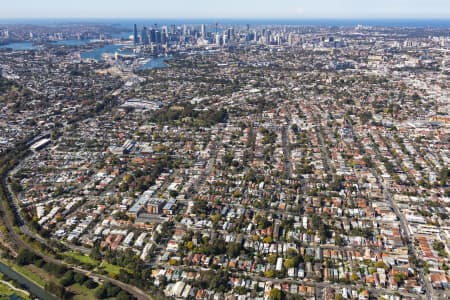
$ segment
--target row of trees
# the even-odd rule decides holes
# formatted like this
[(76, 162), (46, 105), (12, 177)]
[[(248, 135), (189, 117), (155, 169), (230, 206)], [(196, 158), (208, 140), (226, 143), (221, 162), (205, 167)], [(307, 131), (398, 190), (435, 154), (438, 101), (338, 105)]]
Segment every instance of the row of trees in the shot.
[(228, 114), (225, 109), (213, 110), (196, 110), (194, 105), (187, 103), (183, 103), (178, 106), (174, 107), (170, 107), (164, 108), (160, 110), (152, 116), (152, 121), (161, 124), (169, 124), (178, 121), (189, 120), (187, 119), (195, 120), (194, 124), (198, 124), (200, 126), (210, 126), (227, 121)]
[(94, 294), (99, 299), (112, 298), (125, 300), (128, 299), (133, 299), (132, 295), (118, 287), (108, 282), (100, 286), (97, 283), (87, 276), (81, 273), (71, 270), (64, 266), (49, 262), (45, 262), (43, 258), (29, 250), (25, 249), (20, 251), (16, 259), (16, 263), (21, 266), (24, 266), (32, 264), (57, 278), (61, 278), (57, 281), (50, 281), (45, 286), (46, 290), (60, 299), (70, 299), (74, 296), (69, 287), (75, 284), (78, 284), (91, 290), (95, 290)]

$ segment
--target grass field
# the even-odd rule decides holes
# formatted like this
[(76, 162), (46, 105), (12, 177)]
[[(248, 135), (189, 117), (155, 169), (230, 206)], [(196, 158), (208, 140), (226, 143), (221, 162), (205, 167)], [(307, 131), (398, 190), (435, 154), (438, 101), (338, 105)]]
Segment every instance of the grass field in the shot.
[(12, 265), (12, 269), (26, 277), (35, 283), (43, 288), (48, 279), (48, 276), (46, 276), (45, 271), (41, 270), (33, 265), (23, 266), (14, 265), (13, 267)]
[[(14, 290), (7, 285), (2, 282), (0, 282), (0, 300), (5, 299), (10, 299), (11, 296), (15, 295), (20, 297), (23, 299), (27, 300), (31, 299), (29, 296), (22, 292)], [(3, 276), (0, 276), (0, 280), (4, 280)]]
[(94, 290), (91, 290), (85, 287), (78, 284), (75, 284), (71, 286), (70, 285), (69, 290), (75, 293), (77, 295), (72, 298), (74, 300), (93, 300), (97, 299), (94, 295), (95, 288)]
[(80, 262), (80, 263), (89, 265), (94, 266), (98, 266), (99, 262), (86, 255), (79, 253), (71, 251), (64, 253), (64, 256), (73, 258)]
[(106, 271), (110, 277), (114, 277), (117, 276), (122, 268), (118, 266), (108, 263), (105, 261), (103, 261), (100, 266), (100, 268)]
[(15, 271), (21, 274), (27, 278), (43, 288), (48, 278), (49, 277), (45, 275), (48, 275), (45, 271), (40, 269), (33, 265), (24, 266), (20, 266), (16, 264), (9, 260), (6, 260), (2, 259), (1, 262), (8, 266)]
[[(59, 282), (59, 279), (42, 269), (41, 269), (34, 265), (19, 266), (8, 260), (0, 260), (5, 264), (15, 271), (32, 281), (43, 288), (47, 282)], [(75, 295), (72, 299), (81, 300), (93, 300), (97, 298), (94, 295), (95, 289), (91, 290), (84, 286), (78, 284), (74, 284), (68, 287)], [(84, 255), (71, 252), (65, 254), (75, 258), (83, 263), (99, 265), (97, 264), (99, 263)], [(0, 300), (9, 299), (9, 295), (13, 295), (14, 291), (4, 284), (0, 283)], [(120, 267), (116, 267), (110, 264), (106, 264), (105, 269), (109, 274), (118, 274)], [(14, 292), (19, 296), (27, 300), (31, 298), (20, 292)], [(1, 274), (0, 275), (0, 279), (2, 279)], [(12, 291), (10, 294), (8, 290)]]

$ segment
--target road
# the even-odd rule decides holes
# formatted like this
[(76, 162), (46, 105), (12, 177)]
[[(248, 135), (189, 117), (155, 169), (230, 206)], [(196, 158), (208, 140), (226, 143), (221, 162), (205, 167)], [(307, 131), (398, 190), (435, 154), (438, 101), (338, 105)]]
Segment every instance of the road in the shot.
[(315, 123), (319, 125), (316, 128), (316, 132), (320, 145), (320, 147), (322, 159), (325, 164), (326, 165), (324, 165), (326, 169), (328, 174), (331, 174), (332, 167), (332, 163), (329, 154), (326, 150), (327, 148), (325, 142), (325, 140), (321, 131), (321, 127), (319, 124), (321, 123), (321, 119), (320, 115), (314, 115)]
[(19, 208), (17, 204), (17, 199), (14, 198), (6, 179), (9, 177), (11, 170), (1, 179), (0, 183), (8, 202), (0, 201), (0, 212), (2, 212), (1, 217), (3, 223), (8, 231), (9, 239), (16, 245), (18, 249), (26, 249), (41, 256), (44, 261), (64, 266), (68, 268), (76, 270), (85, 274), (93, 279), (99, 278), (105, 281), (109, 281), (118, 286), (140, 300), (148, 300), (149, 296), (148, 294), (136, 287), (110, 278), (69, 264), (63, 261), (50, 256), (35, 249), (23, 240), (21, 236), (16, 232), (15, 223), (10, 217), (7, 211), (12, 211), (13, 215), (15, 215), (17, 219), (17, 223), (22, 233), (47, 245), (48, 241), (33, 232), (29, 229), (19, 213)]
[[(408, 252), (418, 260), (419, 256), (417, 253), (415, 245), (413, 243), (414, 238), (411, 238), (411, 234), (409, 228), (408, 223), (404, 215), (399, 209), (392, 196), (387, 185), (383, 181), (379, 181), (382, 182), (384, 198), (388, 201), (397, 217), (400, 221), (400, 226), (402, 231), (402, 235), (406, 238), (406, 242), (408, 247)], [(419, 278), (422, 283), (426, 285), (426, 293), (427, 299), (439, 299), (433, 296), (433, 288), (430, 282), (427, 277), (426, 277), (422, 268), (417, 267), (419, 274)], [(377, 180), (382, 180), (377, 173)]]
[[(17, 234), (11, 221), (8, 217), (6, 213), (4, 213), (2, 219), (9, 232), (10, 236), (13, 241), (19, 248), (26, 249), (39, 255), (47, 262), (53, 263), (59, 265), (61, 265), (73, 269), (86, 275), (93, 279), (99, 278), (105, 281), (109, 281), (114, 284), (126, 291), (140, 300), (148, 300), (149, 298), (148, 294), (134, 286), (121, 282), (99, 274), (96, 274), (91, 271), (85, 270), (66, 263), (66, 262), (56, 259), (45, 254), (37, 251), (32, 247), (28, 244), (23, 241), (21, 237)], [(27, 227), (21, 226), (21, 228), (24, 228), (24, 234), (29, 233), (33, 239), (35, 236)], [(0, 211), (6, 211), (4, 203), (0, 200)], [(6, 196), (11, 197), (11, 194)], [(2, 186), (5, 188), (5, 185)]]
[[(19, 228), (23, 234), (32, 238), (49, 247), (48, 240), (44, 238), (35, 232), (30, 229), (26, 222), (22, 220), (21, 224)], [(20, 199), (13, 192), (9, 181), (6, 185), (8, 192), (10, 196), (13, 200), (14, 205), (13, 210), (17, 211), (20, 215), (21, 210)], [(17, 172), (19, 170), (23, 167), (24, 162), (32, 158), (34, 154), (26, 157), (8, 173), (8, 177), (14, 176)], [(89, 254), (90, 250), (84, 247), (63, 243), (64, 245), (72, 250), (80, 252), (84, 254)], [(57, 241), (61, 242), (60, 240)]]
[[(400, 222), (401, 233), (405, 240), (408, 248), (408, 253), (416, 258), (416, 261), (420, 257), (417, 252), (414, 244), (413, 243), (414, 238), (411, 235), (408, 223), (404, 215), (400, 210), (394, 200), (390, 191), (390, 187), (384, 182), (376, 168), (372, 168), (372, 174), (376, 177), (378, 182), (382, 185), (383, 196), (393, 210), (395, 214)], [(428, 278), (424, 273), (423, 268), (416, 267), (419, 273), (419, 279), (421, 283), (425, 285), (426, 295), (426, 299), (439, 299), (435, 297), (433, 288)], [(376, 154), (379, 157), (383, 155), (378, 151)]]
[[(413, 299), (422, 298), (422, 297), (415, 294), (409, 293), (404, 291), (394, 290), (387, 288), (379, 289), (381, 288), (370, 287), (360, 284), (344, 284), (346, 283), (321, 282), (309, 281), (308, 279), (282, 278), (284, 279), (274, 278), (270, 278), (262, 276), (252, 273), (244, 271), (235, 272), (231, 271), (230, 275), (239, 278), (243, 276), (250, 279), (261, 282), (270, 282), (273, 284), (283, 284), (285, 283), (302, 285), (316, 288), (321, 290), (325, 288), (331, 287), (335, 289), (342, 288), (352, 289), (354, 290), (367, 289), (371, 296), (375, 296), (380, 297), (386, 295), (400, 295), (404, 297), (408, 297)], [(202, 271), (211, 270), (210, 268), (206, 268), (198, 266), (191, 266), (187, 267), (179, 266), (171, 266), (168, 264), (161, 265), (169, 269), (181, 271), (184, 269), (193, 269), (198, 272)]]
[(290, 127), (290, 120), (288, 120), (286, 126), (285, 124), (282, 128), (282, 144), (284, 159), (284, 171), (286, 175), (286, 178), (289, 179), (291, 178), (291, 174), (292, 168), (291, 170), (290, 154), (290, 150), (288, 136), (289, 131)]
[(208, 161), (204, 169), (205, 170), (202, 170), (200, 175), (197, 180), (195, 185), (193, 185), (191, 190), (187, 193), (185, 198), (190, 200), (181, 200), (183, 201), (176, 200), (179, 202), (189, 202), (192, 198), (198, 191), (198, 187), (202, 186), (205, 181), (207, 178), (212, 172), (214, 168), (216, 160), (217, 154), (217, 147), (218, 141), (220, 141), (222, 136), (223, 135), (216, 137), (216, 139), (211, 141), (212, 145), (211, 146), (211, 153), (210, 153)]

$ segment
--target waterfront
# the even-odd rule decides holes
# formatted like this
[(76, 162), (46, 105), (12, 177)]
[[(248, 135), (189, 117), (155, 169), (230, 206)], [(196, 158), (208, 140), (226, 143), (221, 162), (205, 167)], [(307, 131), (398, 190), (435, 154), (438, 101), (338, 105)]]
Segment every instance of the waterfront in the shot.
[(159, 68), (163, 68), (167, 67), (166, 61), (170, 59), (172, 57), (168, 56), (170, 57), (156, 57), (152, 58), (141, 67), (140, 70), (151, 69)]
[[(121, 54), (128, 55), (134, 54), (131, 50), (127, 49), (122, 50), (123, 45), (109, 44), (81, 53), (81, 58), (86, 59), (102, 60), (103, 54), (113, 54), (117, 52)], [(37, 46), (30, 42), (19, 42), (0, 46), (0, 49), (11, 49), (15, 51), (25, 51), (37, 49), (42, 46)], [(169, 57), (155, 57), (150, 59), (139, 69), (145, 69), (162, 68), (167, 67), (165, 61)], [(63, 40), (50, 43), (53, 45), (82, 46), (90, 42), (89, 40)]]
[[(103, 54), (111, 54), (118, 53), (124, 55), (130, 55), (134, 54), (129, 48), (123, 49), (123, 45), (109, 44), (89, 51), (83, 52), (80, 55), (82, 59), (93, 59), (99, 61), (103, 59)], [(148, 59), (148, 61), (143, 64), (139, 69), (144, 70), (146, 69), (161, 68), (167, 67), (167, 64), (164, 62), (171, 57), (153, 57)]]
[(75, 39), (71, 40), (62, 40), (54, 41), (50, 42), (50, 44), (55, 45), (76, 46), (82, 46), (92, 42), (92, 41), (88, 39), (80, 40)]
[(40, 298), (38, 299), (51, 300), (55, 300), (56, 298), (34, 283), (27, 278), (13, 270), (8, 266), (0, 261), (0, 272), (10, 278), (18, 282), (19, 283), (34, 296)]
[[(44, 47), (41, 45), (36, 45), (31, 42), (14, 42), (12, 43), (7, 44), (3, 45), (0, 45), (0, 49), (11, 49), (15, 51), (22, 51), (33, 50)], [(52, 41), (48, 43), (51, 45), (56, 45), (75, 46), (82, 46), (87, 44), (91, 42), (91, 40), (60, 40), (56, 41)]]
[(16, 43), (12, 43), (4, 45), (0, 45), (0, 49), (11, 49), (16, 51), (20, 51), (31, 50), (36, 49), (36, 46), (32, 44), (34, 43), (28, 42), (14, 42)]
[(117, 52), (121, 54), (125, 54), (130, 55), (128, 54), (133, 54), (133, 52), (128, 50), (124, 51), (121, 51), (121, 48), (124, 46), (112, 44), (107, 44), (109, 45), (105, 45), (98, 48), (93, 49), (89, 51), (83, 52), (81, 54), (81, 58), (86, 59), (102, 60), (102, 59), (103, 54), (113, 54)]

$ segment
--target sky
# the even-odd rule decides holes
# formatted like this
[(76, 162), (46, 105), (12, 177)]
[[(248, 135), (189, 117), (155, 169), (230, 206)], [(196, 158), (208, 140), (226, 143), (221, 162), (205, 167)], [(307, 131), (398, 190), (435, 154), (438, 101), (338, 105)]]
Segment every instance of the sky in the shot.
[(408, 19), (423, 18), (433, 18), (450, 19), (450, 0), (227, 0), (223, 1), (209, 0), (157, 0), (19, 0), (3, 0), (0, 9), (0, 18), (4, 19), (25, 18), (143, 18), (172, 19), (176, 18), (191, 19), (199, 18), (206, 19), (347, 19), (396, 18)]

